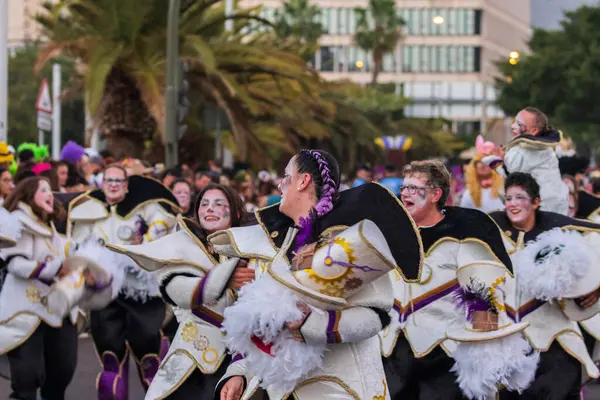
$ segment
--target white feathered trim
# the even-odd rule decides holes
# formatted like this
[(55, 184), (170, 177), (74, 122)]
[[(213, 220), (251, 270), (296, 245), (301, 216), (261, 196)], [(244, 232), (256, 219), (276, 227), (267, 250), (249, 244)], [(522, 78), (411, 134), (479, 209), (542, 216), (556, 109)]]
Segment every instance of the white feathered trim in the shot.
[(125, 275), (125, 266), (128, 262), (128, 258), (107, 249), (95, 240), (89, 240), (77, 246), (72, 255), (77, 255), (88, 258), (94, 261), (108, 273), (112, 277), (111, 288), (111, 299), (114, 299), (118, 294), (123, 286)]
[[(512, 259), (516, 271), (519, 287), (522, 293), (527, 294), (540, 300), (548, 301), (562, 298), (563, 294), (571, 289), (577, 280), (585, 276), (593, 259), (593, 250), (577, 231), (565, 231), (557, 228), (539, 235), (535, 241), (528, 243), (524, 249), (513, 254)], [(536, 264), (536, 255), (546, 247), (555, 248), (561, 248), (560, 253), (552, 252)]]
[(520, 332), (503, 338), (479, 342), (461, 342), (451, 356), (456, 361), (451, 371), (456, 373), (459, 386), (467, 398), (478, 400), (493, 399), (498, 390), (498, 386), (502, 385), (511, 391), (516, 391), (520, 393), (530, 385), (534, 378), (540, 356), (538, 352), (532, 350), (528, 342)]
[(159, 287), (157, 278), (153, 273), (143, 270), (136, 265), (133, 265), (131, 259), (125, 267), (125, 281), (121, 293), (126, 297), (144, 303), (151, 297), (159, 296)]
[(22, 225), (17, 215), (8, 211), (4, 208), (0, 206), (0, 236), (3, 236), (12, 239), (16, 241), (20, 238), (22, 229)]
[[(272, 387), (285, 392), (291, 392), (303, 377), (313, 370), (322, 366), (322, 359), (326, 345), (311, 345), (295, 341), (288, 329), (283, 329), (286, 322), (294, 322), (302, 318), (303, 314), (296, 306), (302, 301), (291, 291), (268, 277), (265, 277), (243, 286), (235, 304), (225, 309), (223, 327), (226, 334), (225, 338), (228, 348), (233, 352), (238, 352), (244, 355), (250, 375), (259, 377), (262, 381), (260, 386), (266, 389)], [(256, 347), (251, 340), (252, 335), (262, 338), (264, 343), (274, 343), (271, 356)]]

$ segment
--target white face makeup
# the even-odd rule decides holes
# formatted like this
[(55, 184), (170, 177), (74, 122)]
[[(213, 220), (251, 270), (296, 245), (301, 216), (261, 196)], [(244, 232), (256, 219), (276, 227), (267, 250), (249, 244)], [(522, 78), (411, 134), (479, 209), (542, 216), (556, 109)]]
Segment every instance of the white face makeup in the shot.
[(512, 186), (506, 191), (505, 200), (506, 213), (509, 219), (515, 227), (522, 228), (526, 226), (529, 221), (533, 218), (536, 207), (532, 199), (526, 191), (519, 186)]
[(425, 218), (436, 205), (431, 202), (432, 191), (426, 179), (419, 178), (415, 176), (409, 176), (404, 179), (403, 187), (405, 188), (401, 193), (401, 199), (406, 208), (413, 218), (418, 223)]
[(181, 182), (176, 184), (173, 188), (173, 194), (177, 200), (180, 207), (184, 210), (188, 210), (190, 206), (191, 198), (191, 190), (189, 185), (185, 183)]
[(217, 189), (211, 189), (204, 194), (200, 202), (198, 210), (198, 217), (201, 225), (207, 232), (212, 233), (221, 230), (227, 229), (231, 227), (231, 215), (230, 204), (224, 193)]
[(295, 201), (296, 195), (298, 191), (293, 189), (294, 183), (297, 177), (297, 174), (295, 160), (295, 156), (290, 159), (285, 169), (284, 176), (279, 185), (279, 189), (281, 193), (281, 199), (280, 203), (279, 208), (282, 213), (286, 214), (286, 210), (292, 209)]
[(527, 131), (527, 126), (526, 122), (524, 118), (524, 112), (522, 111), (517, 114), (515, 120), (511, 126), (511, 133), (513, 137), (515, 137), (526, 133)]
[(35, 205), (50, 215), (53, 211), (54, 197), (48, 182), (42, 179), (39, 183), (38, 188), (34, 196), (34, 201)]

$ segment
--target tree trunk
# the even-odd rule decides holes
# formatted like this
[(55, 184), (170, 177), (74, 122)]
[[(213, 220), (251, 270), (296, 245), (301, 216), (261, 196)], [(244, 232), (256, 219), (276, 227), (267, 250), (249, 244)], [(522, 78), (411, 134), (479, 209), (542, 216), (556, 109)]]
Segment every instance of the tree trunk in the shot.
[(139, 135), (135, 135), (128, 132), (116, 131), (107, 136), (107, 150), (109, 151), (118, 159), (129, 157), (137, 158), (141, 159), (143, 157), (145, 146), (143, 137)]
[(371, 87), (375, 88), (377, 83), (378, 76), (380, 72), (381, 68), (382, 61), (382, 57), (375, 57), (374, 55), (373, 62), (373, 69), (372, 76)]

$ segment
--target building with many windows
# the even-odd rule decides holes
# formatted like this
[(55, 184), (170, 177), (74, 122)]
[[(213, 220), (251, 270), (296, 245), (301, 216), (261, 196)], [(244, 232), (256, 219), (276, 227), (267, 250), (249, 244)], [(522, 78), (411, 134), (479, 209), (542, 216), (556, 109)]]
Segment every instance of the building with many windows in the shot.
[[(407, 115), (417, 117), (442, 117), (452, 121), (453, 129), (456, 133), (488, 132), (497, 140), (506, 140), (504, 115), (495, 105), (494, 79), (498, 76), (495, 62), (509, 61), (509, 55), (512, 51), (525, 52), (530, 34), (530, 0), (396, 0), (397, 12), (404, 20), (403, 39), (394, 53), (385, 57), (383, 68), (378, 79), (380, 83), (396, 83), (399, 91), (412, 99), (413, 103), (406, 110)], [(327, 79), (348, 79), (363, 84), (371, 82), (371, 55), (356, 46), (353, 39), (356, 28), (355, 7), (368, 8), (368, 0), (313, 0), (312, 3), (321, 6), (321, 21), (326, 32), (320, 41), (320, 48), (313, 60), (314, 65)], [(264, 17), (271, 18), (284, 0), (244, 0), (243, 5), (262, 4)]]

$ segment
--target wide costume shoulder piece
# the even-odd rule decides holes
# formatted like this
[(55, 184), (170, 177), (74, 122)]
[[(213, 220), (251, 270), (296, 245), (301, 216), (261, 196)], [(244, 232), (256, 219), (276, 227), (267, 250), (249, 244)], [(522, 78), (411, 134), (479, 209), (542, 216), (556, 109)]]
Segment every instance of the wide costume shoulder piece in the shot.
[(595, 222), (600, 222), (600, 197), (583, 190), (578, 191), (578, 206), (577, 210), (576, 217), (582, 219), (587, 219), (591, 220)]
[[(218, 374), (221, 366), (226, 360), (227, 351), (221, 330), (224, 309), (233, 302), (233, 297), (228, 293), (210, 304), (198, 303), (196, 290), (204, 278), (219, 263), (205, 247), (206, 239), (199, 225), (192, 220), (179, 216), (175, 232), (150, 242), (139, 245), (108, 245), (109, 249), (130, 257), (140, 268), (157, 273), (163, 298), (168, 303), (174, 306), (174, 313), (178, 321), (179, 326), (167, 353), (146, 394), (146, 398), (156, 400), (166, 398), (173, 394), (197, 368), (204, 375)], [(211, 398), (215, 383), (221, 376), (216, 376), (212, 385), (205, 381), (205, 387), (197, 395), (202, 398)]]
[[(258, 213), (260, 223), (269, 233), (275, 253), (265, 274), (255, 281), (242, 287), (237, 302), (225, 310), (224, 325), (228, 347), (244, 358), (230, 365), (226, 378), (241, 374), (252, 378), (242, 398), (248, 399), (259, 386), (267, 390), (270, 399), (284, 399), (291, 395), (299, 399), (307, 399), (335, 397), (359, 399), (374, 398), (388, 399), (389, 395), (379, 352), (377, 333), (390, 322), (388, 313), (394, 303), (389, 272), (396, 269), (408, 279), (419, 280), (422, 257), (422, 247), (416, 226), (399, 201), (385, 188), (376, 184), (368, 184), (342, 193), (333, 210), (318, 222), (317, 237), (310, 243), (294, 251), (297, 229), (290, 220), (273, 207)], [(220, 248), (231, 251), (248, 247), (243, 241), (253, 240), (240, 228), (233, 229), (212, 235), (208, 238), (218, 252)], [(303, 340), (298, 342), (284, 325), (301, 319), (302, 315), (296, 304), (305, 304), (312, 310), (300, 329)]]
[[(67, 232), (74, 241), (79, 244), (89, 240), (95, 240), (102, 244), (126, 245), (133, 244), (136, 239), (141, 236), (143, 243), (150, 242), (169, 233), (177, 223), (175, 213), (179, 211), (176, 200), (171, 192), (159, 182), (153, 179), (140, 176), (129, 176), (128, 192), (122, 201), (112, 206), (107, 205), (103, 191), (99, 189), (84, 193), (69, 202)], [(125, 279), (122, 292), (127, 297), (144, 301), (149, 297), (158, 296), (158, 288), (154, 277), (146, 273), (133, 264), (125, 266)]]
[(600, 273), (597, 265), (600, 259), (600, 225), (550, 212), (536, 211), (536, 226), (527, 233), (514, 228), (505, 213), (491, 213), (503, 234), (505, 244), (515, 265), (515, 279), (507, 282), (507, 313), (516, 321), (529, 322), (525, 334), (534, 349), (546, 352), (555, 341), (569, 354), (581, 362), (590, 377), (598, 377), (600, 373), (587, 351), (578, 322), (594, 336), (600, 337), (600, 324), (597, 323), (599, 309), (598, 304), (584, 309), (578, 305), (576, 300), (600, 288)]

